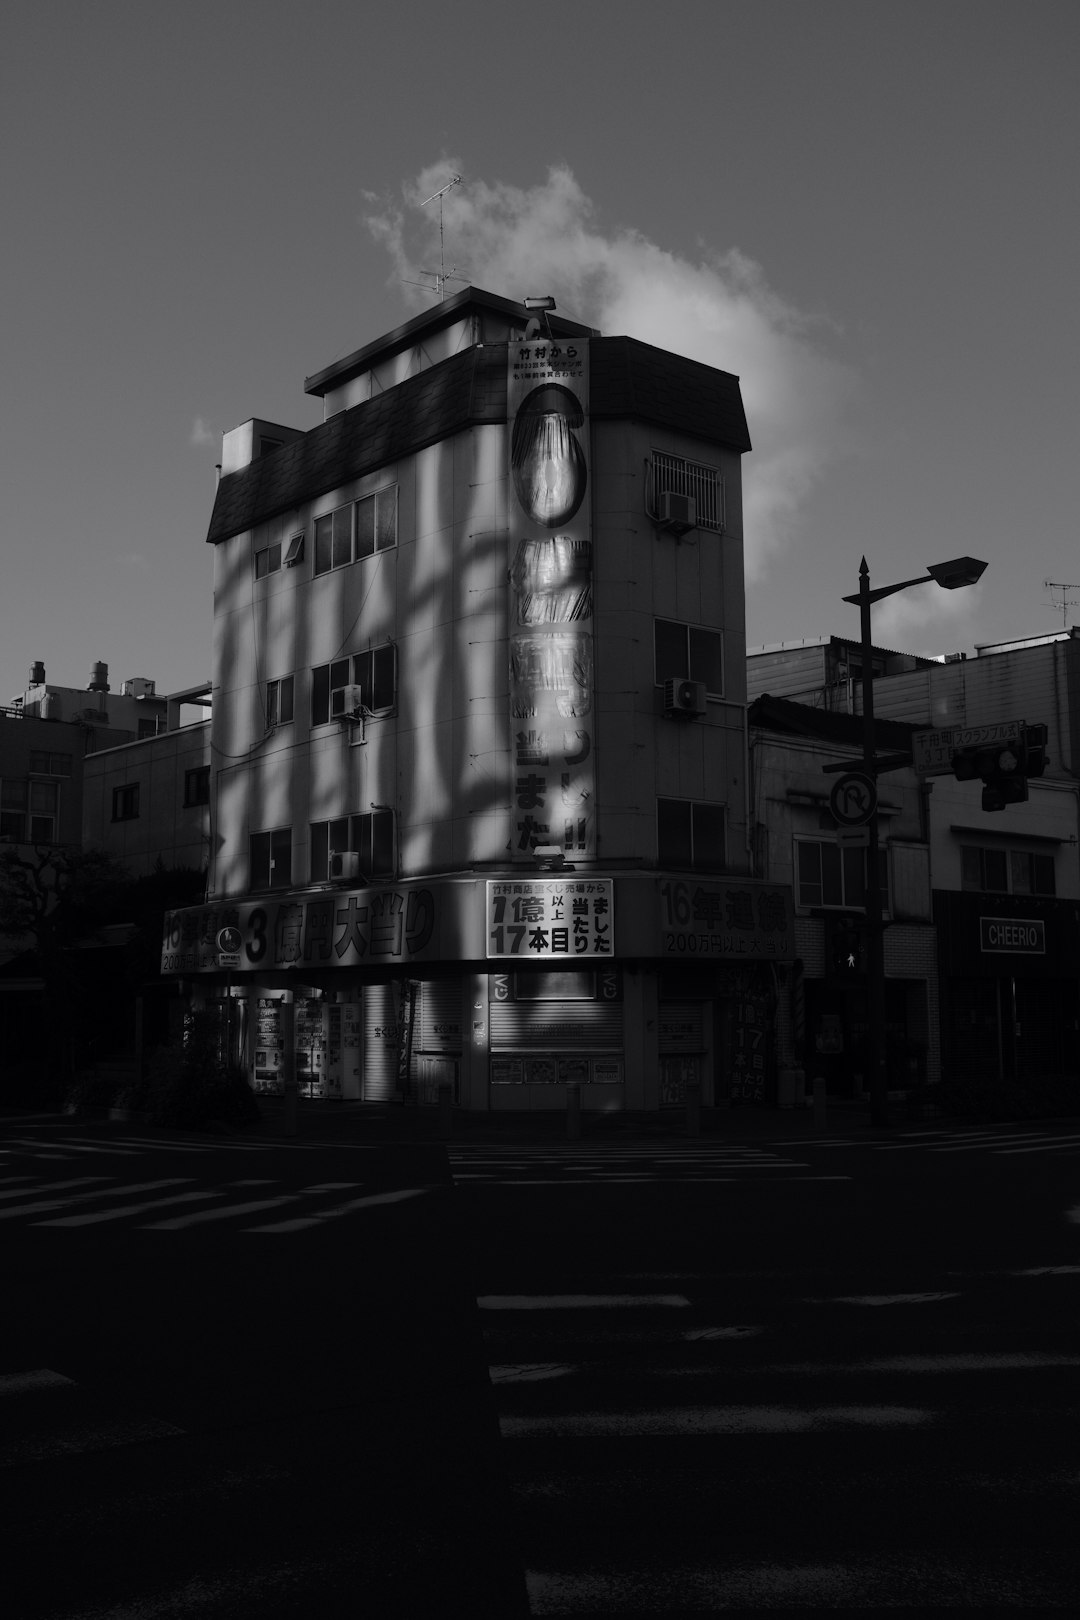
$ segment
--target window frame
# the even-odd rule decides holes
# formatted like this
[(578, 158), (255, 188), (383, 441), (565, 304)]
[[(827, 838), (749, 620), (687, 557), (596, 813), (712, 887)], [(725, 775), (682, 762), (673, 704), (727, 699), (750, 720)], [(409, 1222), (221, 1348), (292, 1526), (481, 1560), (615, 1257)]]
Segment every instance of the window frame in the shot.
[(112, 789), (112, 814), (111, 819), (113, 823), (135, 820), (140, 818), (140, 782), (136, 781), (120, 784)]
[[(1056, 898), (1056, 855), (1051, 852), (1013, 847), (1006, 845), (984, 845), (964, 843), (960, 845), (961, 869), (960, 892), (989, 895), (1007, 895), (1036, 898)], [(1001, 876), (1004, 881), (991, 883), (988, 856), (1001, 862)], [(1017, 886), (1017, 865), (1024, 861), (1028, 866), (1027, 886)], [(978, 862), (978, 882), (971, 882), (971, 867)], [(1041, 883), (1038, 876), (1040, 869), (1042, 874)]]
[[(363, 880), (367, 883), (395, 877), (397, 872), (396, 816), (392, 808), (347, 815), (309, 824), (309, 879), (311, 883), (324, 883), (332, 881), (329, 874), (329, 856), (334, 853), (356, 852), (360, 855)], [(376, 821), (380, 822), (379, 833), (380, 865), (375, 869)]]
[[(292, 827), (278, 827), (249, 833), (249, 888), (251, 892), (268, 892), (290, 888), (292, 884)], [(274, 877), (280, 867), (281, 876)], [(265, 882), (263, 880), (265, 851)]]
[[(707, 700), (723, 701), (724, 696), (724, 634), (722, 630), (708, 626), (654, 616), (654, 686), (662, 688), (668, 679), (701, 681), (705, 685)], [(658, 634), (660, 625), (685, 632), (685, 670), (672, 669), (661, 674), (660, 653)], [(709, 684), (708, 671), (701, 672), (701, 651), (695, 665), (694, 635), (714, 639), (717, 644), (721, 687), (718, 691)], [(714, 667), (714, 656), (704, 659), (708, 667)]]
[[(697, 800), (667, 795), (656, 796), (656, 846), (658, 867), (692, 871), (703, 874), (721, 875), (726, 872), (727, 822), (727, 804), (722, 802)], [(688, 811), (689, 861), (682, 860), (680, 851), (666, 852), (662, 836), (662, 807), (686, 806)], [(705, 835), (704, 822), (706, 817), (719, 816), (721, 847), (718, 860), (703, 861), (698, 858), (697, 844)], [(696, 824), (699, 819), (703, 823), (700, 832)]]
[[(793, 834), (792, 872), (796, 910), (804, 913), (810, 911), (866, 911), (867, 845), (843, 845), (837, 840), (806, 834)], [(820, 898), (804, 898), (801, 847), (816, 848), (819, 852)], [(891, 884), (888, 845), (882, 842), (878, 851), (879, 877), (883, 916), (891, 916)], [(835, 875), (839, 880), (839, 899), (826, 898), (827, 876), (821, 851), (835, 852)], [(855, 887), (856, 898), (849, 895), (849, 872), (854, 864), (861, 864), (860, 882)]]
[[(321, 577), (336, 570), (396, 548), (399, 535), (399, 483), (395, 481), (318, 515), (313, 520), (312, 576)], [(370, 546), (367, 541), (367, 516), (369, 509), (372, 517)]]
[(210, 804), (210, 765), (203, 765), (185, 770), (183, 808), (191, 808)]
[(295, 714), (295, 697), (294, 676), (292, 674), (267, 681), (265, 685), (265, 721), (267, 730), (292, 722)]
[[(694, 461), (686, 457), (653, 447), (648, 462), (652, 509), (648, 514), (654, 518), (659, 509), (659, 496), (665, 492), (686, 495), (694, 499), (697, 506), (697, 527), (711, 533), (723, 534), (726, 528), (725, 485), (722, 469)], [(710, 487), (714, 490), (712, 515), (706, 516), (703, 510), (709, 503), (701, 498), (701, 489)]]
[[(275, 572), (280, 571), (282, 564), (282, 547), (280, 541), (257, 549), (254, 553), (254, 578), (258, 580), (266, 577)], [(262, 559), (266, 559), (264, 566), (260, 566)]]

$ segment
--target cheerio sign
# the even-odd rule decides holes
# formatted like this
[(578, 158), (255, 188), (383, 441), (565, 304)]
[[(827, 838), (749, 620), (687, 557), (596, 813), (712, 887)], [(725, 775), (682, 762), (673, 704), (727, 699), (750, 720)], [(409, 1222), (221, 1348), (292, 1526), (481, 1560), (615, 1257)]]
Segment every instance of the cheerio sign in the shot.
[(1045, 954), (1045, 924), (1043, 920), (1008, 917), (980, 917), (980, 949), (985, 952), (1023, 954)]

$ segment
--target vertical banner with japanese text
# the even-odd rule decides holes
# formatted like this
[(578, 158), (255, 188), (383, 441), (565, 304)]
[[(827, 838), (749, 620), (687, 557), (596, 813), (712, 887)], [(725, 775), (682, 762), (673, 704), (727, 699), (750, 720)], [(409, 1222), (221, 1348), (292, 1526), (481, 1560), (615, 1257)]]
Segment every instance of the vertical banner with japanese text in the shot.
[(540, 339), (508, 344), (509, 482), (509, 675), (513, 762), (512, 860), (531, 864), (537, 845), (555, 845), (568, 856), (591, 858), (596, 854), (593, 659), (593, 574), (589, 483), (588, 340)]

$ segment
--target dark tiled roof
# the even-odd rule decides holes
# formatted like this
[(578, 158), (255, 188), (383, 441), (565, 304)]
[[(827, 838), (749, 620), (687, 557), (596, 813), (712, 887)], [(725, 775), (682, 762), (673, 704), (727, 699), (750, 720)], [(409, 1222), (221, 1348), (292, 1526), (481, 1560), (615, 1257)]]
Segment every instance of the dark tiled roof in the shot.
[(626, 337), (611, 337), (594, 340), (590, 346), (590, 413), (597, 417), (623, 417), (648, 422), (745, 452), (752, 449), (737, 376)]
[[(214, 544), (476, 424), (503, 422), (507, 416), (507, 345), (475, 346), (335, 416), (295, 441), (220, 480), (207, 538)], [(750, 448), (737, 377), (624, 337), (592, 339), (590, 346), (590, 413), (599, 418), (627, 418), (651, 423), (739, 450)]]
[(470, 349), (436, 365), (361, 404), (337, 414), (296, 441), (220, 480), (207, 539), (213, 544), (270, 518), (479, 422), (500, 422), (506, 419), (506, 345)]
[[(807, 736), (841, 746), (861, 747), (863, 738), (863, 720), (861, 715), (848, 715), (763, 694), (750, 705), (748, 713), (749, 726), (780, 733)], [(877, 750), (910, 751), (912, 734), (919, 728), (915, 723), (875, 719), (875, 740)]]

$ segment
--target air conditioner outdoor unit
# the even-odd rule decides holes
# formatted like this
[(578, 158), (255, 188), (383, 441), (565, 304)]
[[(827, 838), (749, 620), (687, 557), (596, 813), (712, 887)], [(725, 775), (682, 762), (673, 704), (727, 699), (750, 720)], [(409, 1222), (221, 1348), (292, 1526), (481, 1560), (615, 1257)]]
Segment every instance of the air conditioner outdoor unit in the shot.
[(704, 682), (691, 680), (669, 679), (664, 684), (664, 713), (670, 716), (699, 717), (707, 713), (706, 686)]
[(338, 718), (354, 718), (361, 713), (363, 694), (362, 687), (358, 684), (350, 684), (340, 688), (334, 689), (331, 695), (332, 715)]
[(356, 851), (343, 851), (341, 852), (332, 852), (329, 857), (329, 877), (334, 880), (356, 880), (362, 878), (363, 874), (360, 864), (360, 853)]
[(662, 491), (659, 497), (658, 525), (661, 529), (679, 535), (694, 529), (697, 525), (696, 502), (693, 497), (671, 491)]

